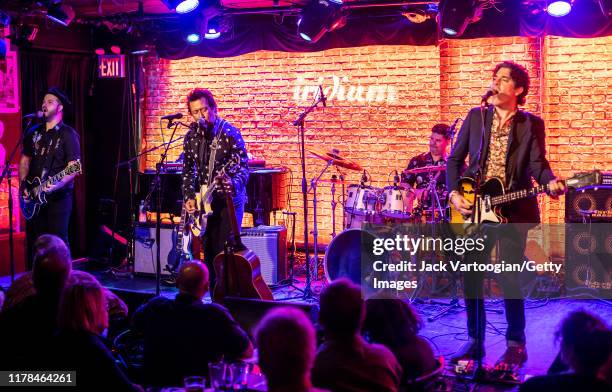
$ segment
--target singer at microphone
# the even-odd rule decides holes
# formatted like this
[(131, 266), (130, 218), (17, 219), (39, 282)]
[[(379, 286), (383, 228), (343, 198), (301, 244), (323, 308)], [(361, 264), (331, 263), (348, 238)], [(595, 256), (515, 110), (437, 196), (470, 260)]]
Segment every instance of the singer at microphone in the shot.
[[(564, 184), (554, 175), (545, 153), (545, 127), (543, 119), (518, 107), (524, 105), (530, 84), (529, 75), (525, 67), (511, 61), (505, 61), (496, 65), (492, 71), (493, 81), (491, 88), (482, 98), (482, 102), (491, 103), (486, 111), (479, 105), (468, 112), (452, 151), (447, 160), (446, 171), (452, 223), (462, 223), (464, 215), (475, 218), (475, 225), (482, 222), (486, 208), (479, 208), (461, 192), (469, 181), (460, 178), (481, 173), (481, 191), (479, 201), (496, 195), (498, 191), (487, 192), (494, 181), (500, 193), (525, 192), (533, 187), (532, 181), (548, 186), (553, 195), (564, 192)], [(519, 265), (523, 263), (529, 228), (516, 223), (541, 222), (537, 198), (521, 197), (503, 205), (503, 216), (509, 223), (506, 228), (484, 229), (487, 244), (483, 250), (467, 251), (463, 256), (465, 265), (488, 263), (493, 248), (498, 260), (504, 260), (507, 265)], [(506, 350), (496, 362), (495, 369), (520, 369), (527, 359), (527, 331), (534, 328), (526, 328), (525, 305), (522, 294), (521, 280), (518, 271), (506, 271), (502, 276), (506, 322)], [(466, 303), (468, 340), (450, 358), (451, 363), (467, 360), (477, 360), (482, 358), (487, 321), (483, 298), (477, 294), (483, 292), (484, 274), (472, 272), (463, 274)], [(462, 167), (467, 159), (468, 166), (465, 171)]]
[(499, 94), (497, 93), (499, 92), (494, 89), (490, 89), (482, 96), (481, 101), (481, 106), (488, 106), (489, 104), (488, 100), (493, 96)]

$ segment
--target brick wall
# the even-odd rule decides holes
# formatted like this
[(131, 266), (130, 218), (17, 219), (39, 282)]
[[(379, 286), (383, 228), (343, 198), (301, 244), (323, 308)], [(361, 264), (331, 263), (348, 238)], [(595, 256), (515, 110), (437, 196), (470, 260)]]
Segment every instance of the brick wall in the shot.
[[(148, 146), (161, 142), (158, 116), (179, 111), (186, 113), (184, 99), (188, 91), (197, 85), (211, 89), (217, 98), (220, 115), (241, 128), (248, 150), (271, 165), (285, 165), (292, 170), (291, 209), (301, 214), (300, 172), (297, 130), (290, 124), (313, 98), (312, 89), (321, 83), (329, 96), (328, 107), (317, 109), (309, 115), (306, 124), (306, 144), (326, 149), (338, 148), (342, 154), (359, 162), (372, 176), (374, 187), (386, 186), (392, 171), (403, 169), (410, 157), (426, 150), (430, 127), (441, 120), (448, 122), (465, 115), (488, 87), (493, 66), (501, 60), (510, 59), (525, 64), (533, 78), (526, 109), (544, 117), (548, 127), (548, 155), (554, 170), (564, 176), (595, 167), (612, 170), (612, 126), (610, 120), (610, 57), (611, 37), (594, 39), (538, 38), (515, 38), (444, 41), (439, 47), (381, 46), (329, 50), (317, 53), (258, 52), (227, 59), (194, 58), (177, 61), (162, 60), (151, 57), (146, 59), (147, 84), (145, 101), (146, 133), (145, 141)], [(319, 234), (321, 242), (329, 242), (331, 228), (331, 198), (328, 185), (322, 183), (319, 187)], [(544, 222), (563, 222), (562, 199), (556, 201), (541, 197)], [(307, 177), (312, 178), (325, 166), (322, 161), (307, 157)], [(348, 182), (358, 183), (361, 173), (346, 171)], [(180, 146), (170, 151), (170, 159), (174, 159), (181, 151)], [(158, 157), (150, 156), (145, 164), (151, 168)], [(302, 237), (302, 226), (298, 218), (297, 237)], [(167, 141), (171, 132), (163, 130)]]

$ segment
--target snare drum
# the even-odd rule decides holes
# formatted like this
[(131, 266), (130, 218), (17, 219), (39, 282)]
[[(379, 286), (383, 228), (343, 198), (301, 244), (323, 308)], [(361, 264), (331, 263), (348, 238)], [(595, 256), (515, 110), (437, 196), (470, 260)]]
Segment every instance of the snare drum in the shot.
[(381, 210), (381, 215), (386, 218), (395, 219), (400, 219), (402, 220), (411, 218), (415, 194), (411, 188), (406, 188), (402, 186), (388, 186), (383, 189), (383, 206)]

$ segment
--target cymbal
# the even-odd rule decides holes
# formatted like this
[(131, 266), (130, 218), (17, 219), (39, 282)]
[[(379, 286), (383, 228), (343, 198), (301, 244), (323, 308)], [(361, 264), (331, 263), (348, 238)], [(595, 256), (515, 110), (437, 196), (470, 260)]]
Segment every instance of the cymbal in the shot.
[(434, 172), (444, 171), (446, 168), (446, 166), (437, 166), (431, 165), (433, 166), (426, 166), (412, 169), (403, 171), (406, 174), (416, 174)]
[(351, 170), (360, 171), (364, 169), (357, 163), (347, 158), (341, 157), (337, 151), (325, 151), (320, 149), (312, 148), (313, 147), (306, 149), (309, 153), (327, 162), (331, 161), (333, 165), (345, 168)]

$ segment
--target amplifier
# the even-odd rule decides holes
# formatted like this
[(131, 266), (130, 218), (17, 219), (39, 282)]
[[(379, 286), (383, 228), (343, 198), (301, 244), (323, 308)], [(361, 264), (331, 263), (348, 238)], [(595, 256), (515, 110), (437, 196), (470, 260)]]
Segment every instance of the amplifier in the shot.
[(565, 223), (583, 223), (583, 217), (582, 212), (589, 211), (592, 222), (612, 222), (612, 185), (603, 185), (579, 191), (571, 191), (566, 194), (565, 199)]
[(251, 228), (243, 228), (241, 232), (241, 237), (243, 244), (257, 255), (260, 261), (262, 277), (267, 284), (274, 284), (287, 278), (287, 251), (286, 247), (287, 233), (286, 227), (282, 226), (261, 226)]
[[(137, 224), (135, 228), (135, 255), (134, 272), (142, 274), (156, 274), (157, 252), (157, 244), (155, 243), (156, 233), (156, 228), (154, 224)], [(162, 225), (160, 234), (161, 250), (160, 256), (161, 270), (162, 275), (170, 275), (166, 268), (168, 255), (172, 248), (172, 234), (174, 230), (174, 225)]]

